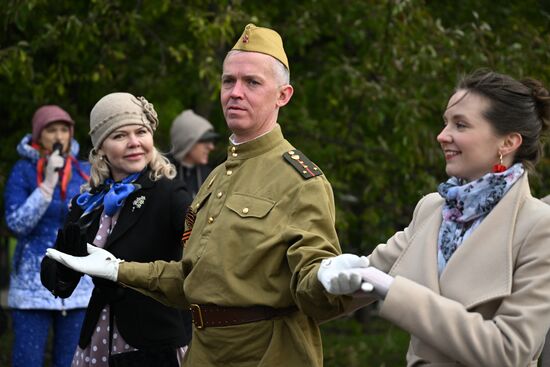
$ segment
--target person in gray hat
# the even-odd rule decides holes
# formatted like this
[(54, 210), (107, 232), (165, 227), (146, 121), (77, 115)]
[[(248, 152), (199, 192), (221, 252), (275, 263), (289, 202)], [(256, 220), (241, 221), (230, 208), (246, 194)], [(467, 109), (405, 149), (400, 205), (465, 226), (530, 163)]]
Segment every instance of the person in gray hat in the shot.
[(181, 179), (186, 183), (187, 188), (194, 199), (200, 187), (212, 169), (208, 164), (209, 156), (210, 152), (215, 148), (214, 144), (219, 135), (215, 132), (211, 123), (204, 118), (196, 114), (192, 110), (188, 109), (179, 114), (172, 123), (170, 134), (172, 147), (170, 153), (166, 156), (176, 168), (177, 172), (176, 179)]
[[(90, 182), (83, 187), (84, 191), (73, 200), (63, 232), (59, 237), (55, 248), (80, 256), (106, 248), (118, 258), (127, 261), (179, 260), (182, 255), (181, 239), (184, 229), (185, 215), (191, 200), (183, 182), (174, 179), (176, 169), (155, 149), (153, 135), (159, 122), (152, 104), (142, 97), (136, 97), (128, 93), (111, 93), (98, 101), (90, 113), (90, 134), (93, 146), (89, 156), (91, 165)], [(191, 336), (186, 333), (190, 322), (183, 311), (168, 307), (127, 287), (94, 277), (95, 286), (87, 310), (80, 336), (79, 345), (74, 355), (73, 366), (178, 366)], [(45, 257), (42, 262), (42, 282), (56, 297), (65, 298), (70, 296), (81, 275)]]

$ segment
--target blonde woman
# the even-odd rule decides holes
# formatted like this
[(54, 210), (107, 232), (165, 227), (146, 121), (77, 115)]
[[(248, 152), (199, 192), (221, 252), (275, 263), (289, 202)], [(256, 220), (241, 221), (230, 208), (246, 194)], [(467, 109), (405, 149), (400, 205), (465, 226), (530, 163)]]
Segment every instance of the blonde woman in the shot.
[[(91, 164), (91, 177), (82, 194), (74, 199), (65, 228), (65, 250), (77, 255), (87, 254), (86, 243), (110, 250), (117, 258), (129, 261), (180, 260), (182, 253), (181, 239), (187, 209), (191, 199), (181, 181), (174, 181), (175, 169), (154, 147), (153, 134), (158, 125), (158, 118), (153, 106), (144, 98), (125, 93), (112, 93), (102, 98), (92, 109), (90, 119), (90, 134), (93, 146), (89, 159)], [(110, 281), (94, 278), (95, 287), (90, 301), (72, 366), (111, 366), (115, 365), (164, 366), (177, 366), (190, 337), (186, 332), (186, 317), (181, 311), (167, 307), (148, 297)], [(43, 278), (53, 280), (44, 284), (55, 294), (68, 297), (80, 275), (44, 257)], [(85, 234), (81, 237), (73, 234), (75, 226)]]

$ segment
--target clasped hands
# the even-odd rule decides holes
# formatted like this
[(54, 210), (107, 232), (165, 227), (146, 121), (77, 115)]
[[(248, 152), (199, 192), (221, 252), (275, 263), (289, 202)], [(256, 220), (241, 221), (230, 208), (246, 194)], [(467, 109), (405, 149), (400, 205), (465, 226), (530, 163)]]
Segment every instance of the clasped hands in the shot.
[(368, 258), (364, 256), (359, 256), (351, 254), (343, 254), (335, 257), (324, 259), (321, 263), (317, 276), (327, 292), (336, 295), (350, 295), (360, 290), (368, 293), (373, 291), (380, 297), (384, 299), (393, 280), (393, 277), (375, 268), (370, 266)]
[(46, 256), (76, 271), (97, 277), (113, 281), (116, 281), (118, 277), (118, 273), (119, 263), (123, 261), (117, 258), (108, 251), (90, 244), (87, 244), (88, 256), (73, 256), (57, 250), (53, 248), (48, 248), (46, 252)]
[[(374, 292), (379, 296), (384, 298), (393, 280), (391, 276), (369, 265), (368, 258), (351, 254), (344, 254), (323, 260), (317, 274), (318, 279), (322, 284), (328, 293), (336, 295), (352, 294), (360, 290), (364, 292)], [(87, 244), (88, 256), (72, 256), (52, 248), (47, 249), (46, 256), (76, 271), (93, 276), (115, 281), (118, 277), (118, 270), (121, 260), (102, 248)]]

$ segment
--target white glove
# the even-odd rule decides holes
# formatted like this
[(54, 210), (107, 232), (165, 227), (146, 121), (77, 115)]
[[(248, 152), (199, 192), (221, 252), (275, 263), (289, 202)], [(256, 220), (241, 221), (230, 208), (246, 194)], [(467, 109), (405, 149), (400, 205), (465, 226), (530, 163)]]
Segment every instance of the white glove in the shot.
[(360, 269), (369, 267), (369, 262), (367, 257), (350, 254), (343, 254), (332, 258), (328, 258), (323, 260), (317, 274), (318, 279), (322, 284), (327, 292), (336, 295), (351, 294), (360, 289), (362, 284), (362, 279)]
[(58, 170), (64, 166), (65, 160), (64, 158), (58, 150), (54, 150), (48, 158), (45, 171), (45, 175), (44, 180), (40, 187), (42, 191), (46, 196), (51, 197), (59, 179), (59, 175)]
[(372, 287), (374, 286), (375, 293), (383, 299), (385, 298), (394, 279), (392, 276), (374, 267), (370, 267), (363, 269), (359, 269), (358, 272), (361, 276), (363, 282), (360, 288), (364, 291), (369, 292), (373, 290)]
[(108, 251), (90, 244), (87, 245), (88, 256), (78, 257), (61, 252), (52, 248), (48, 248), (46, 252), (46, 256), (76, 271), (87, 274), (91, 276), (107, 279), (116, 282), (118, 274), (119, 263), (123, 261), (117, 258)]

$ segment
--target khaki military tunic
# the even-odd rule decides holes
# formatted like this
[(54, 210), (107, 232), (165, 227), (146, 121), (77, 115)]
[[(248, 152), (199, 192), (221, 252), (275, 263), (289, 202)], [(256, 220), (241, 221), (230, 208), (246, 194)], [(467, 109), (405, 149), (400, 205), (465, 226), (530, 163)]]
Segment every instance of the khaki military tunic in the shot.
[[(335, 229), (335, 210), (331, 186), (316, 166), (299, 157), (276, 125), (271, 132), (252, 141), (228, 148), (228, 160), (216, 168), (204, 183), (192, 204), (196, 217), (190, 238), (186, 243), (182, 262), (157, 262), (148, 264), (122, 263), (119, 270), (119, 281), (142, 291), (165, 303), (180, 307), (188, 307), (190, 303), (245, 307), (259, 305), (281, 308), (297, 305), (300, 310), (286, 317), (233, 326), (194, 329), (192, 342), (185, 361), (186, 366), (322, 366), (322, 344), (317, 322), (332, 318), (344, 312), (343, 299), (328, 295), (318, 281), (316, 274), (321, 260), (341, 253)], [(290, 156), (302, 163), (293, 165), (282, 156), (286, 153)]]

